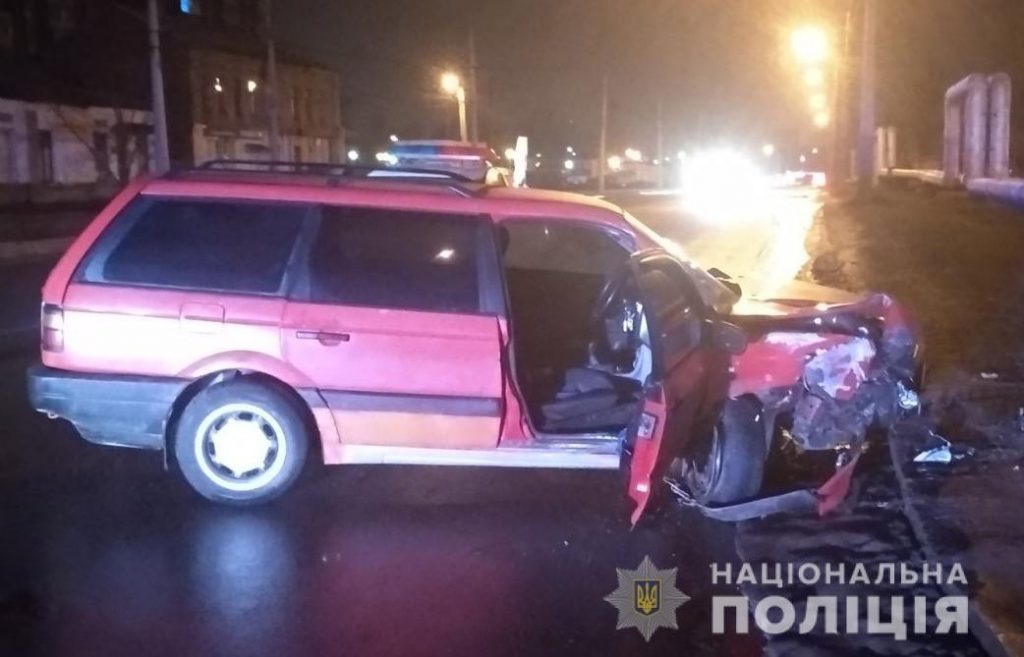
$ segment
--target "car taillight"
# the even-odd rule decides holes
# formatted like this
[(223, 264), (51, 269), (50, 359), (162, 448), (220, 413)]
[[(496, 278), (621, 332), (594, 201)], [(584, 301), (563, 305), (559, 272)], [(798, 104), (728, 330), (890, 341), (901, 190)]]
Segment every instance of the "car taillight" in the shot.
[(63, 350), (64, 342), (63, 332), (64, 328), (64, 320), (63, 309), (57, 305), (43, 303), (41, 310), (41, 344), (43, 351), (60, 352)]

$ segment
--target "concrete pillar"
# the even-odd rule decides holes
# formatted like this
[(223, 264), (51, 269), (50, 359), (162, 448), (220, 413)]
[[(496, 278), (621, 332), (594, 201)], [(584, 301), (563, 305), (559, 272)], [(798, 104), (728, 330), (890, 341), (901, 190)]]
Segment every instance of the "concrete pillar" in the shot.
[(895, 126), (889, 126), (885, 128), (886, 134), (885, 144), (886, 148), (885, 161), (885, 170), (897, 168), (897, 131)]
[(886, 170), (886, 155), (887, 151), (886, 144), (886, 129), (882, 126), (876, 127), (874, 155), (874, 172), (876, 176), (880, 172)]
[(1000, 179), (1009, 177), (1010, 119), (1011, 97), (1011, 79), (1006, 73), (996, 73), (988, 77), (989, 96), (988, 115), (988, 164), (987, 177)]
[(961, 170), (961, 154), (962, 110), (959, 102), (951, 102), (947, 99), (944, 112), (944, 135), (943, 160), (944, 180), (946, 184), (953, 185), (959, 183)]
[(987, 80), (980, 74), (974, 72), (949, 88), (945, 97), (944, 158), (944, 170), (946, 182), (951, 183), (959, 182), (961, 174), (965, 180), (984, 176), (987, 146), (988, 93)]
[(986, 170), (987, 141), (988, 91), (987, 84), (972, 84), (965, 101), (964, 128), (964, 176), (968, 180), (985, 176)]

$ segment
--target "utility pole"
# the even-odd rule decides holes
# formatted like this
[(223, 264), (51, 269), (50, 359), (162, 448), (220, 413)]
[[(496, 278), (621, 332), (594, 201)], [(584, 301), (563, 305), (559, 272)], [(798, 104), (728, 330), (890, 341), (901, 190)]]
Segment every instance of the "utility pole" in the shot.
[(875, 122), (875, 69), (876, 23), (876, 0), (863, 0), (864, 12), (863, 16), (862, 39), (860, 105), (857, 157), (858, 194), (865, 195), (874, 184), (875, 172)]
[(665, 164), (664, 159), (663, 126), (663, 105), (662, 98), (660, 96), (657, 102), (657, 119), (656, 156), (659, 188), (664, 188), (665, 184), (664, 179)]
[(263, 8), (264, 27), (267, 51), (266, 55), (267, 77), (265, 85), (266, 106), (268, 117), (269, 147), (271, 161), (277, 161), (282, 159), (280, 152), (280, 129), (277, 96), (278, 86), (275, 43), (272, 29), (271, 0), (262, 0)]
[(478, 122), (478, 115), (479, 95), (477, 73), (477, 65), (474, 30), (471, 27), (469, 35), (470, 83), (469, 93), (471, 116), (470, 131), (471, 141), (475, 143), (479, 141)]
[(844, 15), (843, 38), (842, 48), (833, 67), (833, 81), (832, 85), (833, 101), (833, 135), (827, 182), (830, 189), (838, 189), (846, 177), (849, 150), (847, 143), (849, 104), (848, 82), (850, 54), (852, 11), (851, 0), (847, 0), (847, 5)]
[(458, 104), (460, 139), (463, 143), (469, 140), (467, 132), (466, 92), (464, 87), (460, 86), (456, 92), (456, 97)]
[(148, 29), (150, 52), (150, 73), (152, 112), (154, 125), (155, 147), (155, 173), (161, 174), (167, 171), (170, 166), (165, 98), (160, 46), (158, 9), (156, 0), (148, 0)]
[(606, 74), (602, 81), (601, 117), (598, 160), (598, 193), (603, 194), (605, 191), (605, 171), (607, 156), (606, 152), (607, 142), (608, 88), (608, 79)]

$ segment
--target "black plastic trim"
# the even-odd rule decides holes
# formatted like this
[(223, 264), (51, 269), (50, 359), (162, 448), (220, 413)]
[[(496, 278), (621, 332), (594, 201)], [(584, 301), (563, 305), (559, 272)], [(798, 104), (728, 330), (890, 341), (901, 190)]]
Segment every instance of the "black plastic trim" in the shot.
[(333, 410), (417, 413), (483, 417), (500, 417), (502, 413), (502, 400), (497, 398), (375, 393), (328, 390), (315, 391), (307, 389), (300, 391), (301, 396), (312, 406), (322, 406), (324, 402)]
[(87, 441), (99, 444), (151, 449), (164, 449), (166, 424), (173, 403), (188, 384), (189, 380), (176, 378), (70, 372), (37, 364), (29, 368), (27, 375), (28, 394), (31, 405), (38, 411), (60, 417), (70, 421)]

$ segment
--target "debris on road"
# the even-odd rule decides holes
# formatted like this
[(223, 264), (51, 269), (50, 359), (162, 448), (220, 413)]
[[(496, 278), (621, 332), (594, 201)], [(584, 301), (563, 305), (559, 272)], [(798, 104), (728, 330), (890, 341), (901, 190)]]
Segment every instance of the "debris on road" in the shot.
[(896, 387), (897, 391), (897, 400), (900, 407), (904, 410), (909, 411), (919, 409), (920, 405), (920, 400), (918, 392), (910, 388), (902, 381), (897, 381)]
[(973, 448), (954, 448), (950, 441), (933, 431), (929, 431), (929, 437), (924, 449), (913, 458), (913, 463), (949, 464), (956, 460), (960, 460), (975, 453)]
[(998, 374), (994, 372), (981, 372), (980, 377), (984, 380), (995, 380), (999, 378)]

